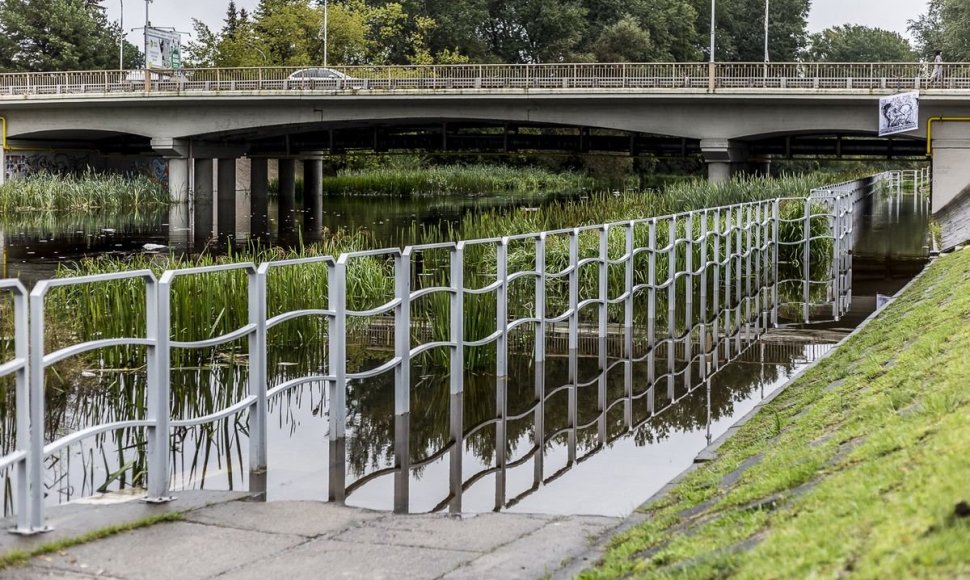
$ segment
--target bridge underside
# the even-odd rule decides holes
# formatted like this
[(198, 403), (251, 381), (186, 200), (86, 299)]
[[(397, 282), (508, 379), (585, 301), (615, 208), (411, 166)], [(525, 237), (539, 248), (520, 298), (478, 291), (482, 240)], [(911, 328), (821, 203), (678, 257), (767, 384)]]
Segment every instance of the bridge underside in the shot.
[[(286, 127), (263, 131), (201, 136), (190, 141), (207, 148), (225, 147), (252, 156), (291, 156), (310, 151), (335, 155), (364, 152), (384, 153), (415, 152), (449, 154), (601, 154), (682, 158), (703, 156), (704, 150), (701, 139), (602, 129), (586, 126), (456, 121), (435, 122), (329, 123), (311, 127)], [(924, 157), (926, 152), (925, 140), (911, 137), (881, 138), (868, 135), (827, 133), (774, 136), (733, 140), (731, 144), (743, 151), (743, 157), (760, 159), (837, 158), (895, 158)], [(85, 131), (51, 131), (22, 137), (11, 142), (20, 147), (56, 150), (88, 150), (107, 155), (157, 155), (157, 149), (150, 138), (122, 133)]]

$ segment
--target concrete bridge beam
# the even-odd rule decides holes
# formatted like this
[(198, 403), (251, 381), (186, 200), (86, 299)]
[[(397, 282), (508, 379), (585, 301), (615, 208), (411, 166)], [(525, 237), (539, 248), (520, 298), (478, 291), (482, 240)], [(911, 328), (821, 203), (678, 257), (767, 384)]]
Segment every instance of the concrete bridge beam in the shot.
[(278, 200), (278, 231), (281, 238), (291, 236), (295, 231), (295, 197), (296, 161), (292, 158), (280, 158), (278, 162), (278, 181), (279, 185)]
[(211, 238), (213, 230), (213, 204), (214, 182), (213, 160), (209, 158), (195, 158), (194, 163), (194, 193), (193, 197), (194, 229), (194, 242), (197, 247), (204, 245)]
[(708, 180), (713, 183), (724, 183), (730, 180), (733, 174), (747, 158), (747, 153), (742, 146), (728, 139), (702, 139), (700, 145), (703, 156), (708, 168)]
[(303, 159), (304, 173), (303, 210), (303, 232), (309, 241), (319, 241), (322, 235), (322, 218), (323, 186), (322, 182), (323, 170), (323, 152), (313, 152)]
[(267, 158), (250, 158), (250, 189), (251, 235), (256, 238), (261, 238), (269, 235), (268, 203), (269, 177), (269, 163)]
[(220, 158), (218, 162), (218, 190), (217, 213), (217, 227), (219, 243), (231, 244), (235, 238), (236, 214), (236, 157)]

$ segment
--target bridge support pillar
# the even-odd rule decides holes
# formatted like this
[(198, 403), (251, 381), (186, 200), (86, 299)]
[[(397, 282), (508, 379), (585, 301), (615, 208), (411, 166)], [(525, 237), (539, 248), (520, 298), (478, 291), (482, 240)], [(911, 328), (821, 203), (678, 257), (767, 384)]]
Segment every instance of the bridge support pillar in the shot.
[(281, 158), (278, 162), (278, 178), (279, 182), (278, 203), (278, 213), (279, 235), (283, 239), (295, 233), (295, 186), (296, 164), (293, 158)]
[(211, 238), (213, 229), (213, 195), (214, 191), (213, 174), (213, 159), (194, 159), (194, 188), (193, 201), (194, 223), (194, 244), (198, 247), (204, 245)]
[(189, 163), (189, 144), (185, 139), (163, 138), (151, 138), (151, 146), (154, 151), (165, 159), (168, 167), (170, 201), (174, 203), (187, 203), (189, 199)]
[(935, 221), (939, 224), (941, 231), (942, 250), (946, 250), (970, 240), (970, 169), (970, 122), (947, 121), (934, 124), (932, 134), (932, 183), (931, 208)]
[(322, 182), (323, 170), (323, 163), (322, 152), (304, 159), (303, 226), (303, 232), (309, 241), (319, 241), (322, 236), (322, 218), (323, 186)]
[(268, 158), (251, 158), (250, 175), (251, 229), (251, 235), (255, 238), (265, 237), (269, 234), (268, 201), (269, 169)]
[(702, 139), (700, 144), (704, 159), (708, 167), (708, 178), (711, 183), (724, 183), (730, 180), (739, 163), (745, 161), (746, 153), (742, 147), (727, 139)]
[(236, 158), (219, 158), (218, 163), (218, 187), (217, 222), (218, 236), (220, 243), (232, 243), (235, 237), (236, 215)]
[(174, 203), (183, 204), (189, 202), (189, 159), (185, 158), (167, 158), (168, 165), (169, 185), (170, 200)]

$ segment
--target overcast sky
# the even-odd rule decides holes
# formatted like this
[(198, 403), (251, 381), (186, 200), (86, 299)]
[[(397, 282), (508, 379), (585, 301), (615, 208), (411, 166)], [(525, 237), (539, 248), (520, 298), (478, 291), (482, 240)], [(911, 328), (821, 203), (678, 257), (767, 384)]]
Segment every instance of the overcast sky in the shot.
[[(809, 23), (810, 31), (817, 31), (835, 25), (850, 23), (895, 30), (905, 34), (907, 20), (915, 18), (926, 9), (927, 0), (813, 0)], [(216, 29), (220, 28), (228, 0), (154, 0), (150, 7), (152, 24), (158, 26), (171, 26), (186, 32), (191, 31), (191, 19), (196, 18)], [(140, 26), (144, 23), (144, 3), (140, 0), (128, 0), (125, 4), (125, 28)], [(110, 20), (117, 20), (120, 14), (120, 0), (105, 0)], [(257, 5), (258, 0), (236, 0), (237, 7), (251, 9)], [(138, 46), (142, 44), (140, 33), (132, 32), (129, 39)]]

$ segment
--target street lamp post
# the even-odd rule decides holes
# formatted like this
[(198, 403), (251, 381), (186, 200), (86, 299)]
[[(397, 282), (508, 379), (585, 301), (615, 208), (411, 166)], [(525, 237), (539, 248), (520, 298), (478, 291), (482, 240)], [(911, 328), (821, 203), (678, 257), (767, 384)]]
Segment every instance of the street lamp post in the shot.
[(764, 31), (764, 62), (767, 64), (769, 61), (769, 12), (770, 0), (765, 0), (765, 8)]
[(711, 64), (715, 62), (715, 38), (716, 16), (716, 0), (711, 0), (711, 13), (710, 36), (710, 51), (709, 55)]
[[(148, 57), (149, 51), (149, 31), (150, 23), (149, 6), (153, 0), (145, 0), (145, 17), (144, 40), (145, 68), (146, 70), (150, 68), (150, 65)], [(146, 83), (148, 77), (146, 74)]]
[(323, 57), (323, 61), (324, 67), (328, 67), (328, 6), (329, 0), (324, 0), (324, 10), (323, 33), (323, 48), (324, 52)]
[(124, 50), (125, 38), (124, 15), (124, 0), (120, 0), (121, 13), (120, 18), (119, 50), (119, 70), (124, 70)]

